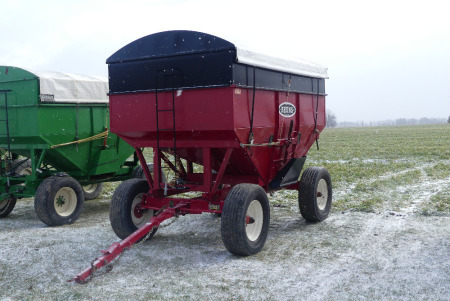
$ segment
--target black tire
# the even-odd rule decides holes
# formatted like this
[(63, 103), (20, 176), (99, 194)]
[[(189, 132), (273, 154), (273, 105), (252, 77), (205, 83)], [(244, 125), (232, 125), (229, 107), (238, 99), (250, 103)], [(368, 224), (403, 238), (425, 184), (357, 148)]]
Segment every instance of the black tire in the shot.
[[(144, 179), (146, 179), (144, 174), (143, 169), (141, 165), (139, 165), (133, 170), (132, 175), (133, 178)], [(154, 170), (154, 166), (153, 163), (148, 163), (147, 165), (151, 174)], [(163, 171), (161, 171), (162, 178), (162, 182), (166, 184), (167, 180)]]
[[(130, 235), (150, 220), (154, 213), (154, 210), (147, 209), (136, 215), (135, 207), (142, 201), (143, 194), (149, 192), (149, 186), (147, 181), (143, 179), (135, 178), (134, 179), (130, 179), (121, 183), (115, 191), (111, 200), (110, 209), (110, 222), (113, 230), (119, 238), (124, 239)], [(157, 231), (156, 227), (152, 232), (147, 240), (151, 239)]]
[(14, 170), (14, 174), (17, 175), (30, 175), (32, 174), (32, 170), (31, 161), (30, 159), (24, 161), (23, 159), (17, 159), (13, 161), (12, 164)]
[(10, 198), (6, 198), (2, 200), (0, 200), (0, 218), (2, 218), (6, 217), (11, 213), (14, 208), (16, 204), (17, 198), (12, 197)]
[(58, 226), (66, 224), (71, 224), (79, 218), (83, 209), (84, 201), (84, 193), (80, 184), (74, 179), (69, 176), (52, 176), (47, 178), (41, 183), (36, 192), (34, 206), (37, 215), (41, 221), (50, 226)]
[[(32, 171), (31, 164), (31, 160), (17, 159), (13, 161), (12, 161), (11, 165), (14, 170), (14, 172), (13, 170), (14, 175), (31, 175)], [(2, 200), (0, 200), (0, 218), (2, 218), (6, 217), (11, 213), (15, 206), (17, 201), (17, 198), (13, 197), (9, 197)]]
[(325, 168), (312, 167), (306, 169), (303, 173), (299, 184), (298, 199), (300, 212), (304, 219), (310, 222), (317, 222), (325, 220), (328, 216), (331, 208), (332, 200), (332, 186), (330, 174)]
[[(227, 250), (234, 255), (247, 256), (258, 253), (263, 247), (267, 238), (270, 224), (270, 210), (269, 203), (266, 192), (260, 186), (252, 184), (238, 184), (231, 189), (226, 198), (221, 217), (221, 232), (222, 240)], [(249, 216), (252, 220), (248, 221), (246, 216)]]
[(90, 184), (82, 186), (83, 191), (85, 200), (92, 200), (97, 198), (101, 193), (103, 189), (103, 183), (94, 183)]

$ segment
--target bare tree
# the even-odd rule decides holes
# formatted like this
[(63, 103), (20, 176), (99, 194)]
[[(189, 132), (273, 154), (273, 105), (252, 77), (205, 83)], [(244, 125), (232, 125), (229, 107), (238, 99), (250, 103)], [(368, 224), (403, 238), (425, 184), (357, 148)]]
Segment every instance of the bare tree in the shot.
[(326, 115), (326, 123), (328, 127), (336, 127), (337, 125), (337, 119), (335, 115), (332, 111), (327, 110)]

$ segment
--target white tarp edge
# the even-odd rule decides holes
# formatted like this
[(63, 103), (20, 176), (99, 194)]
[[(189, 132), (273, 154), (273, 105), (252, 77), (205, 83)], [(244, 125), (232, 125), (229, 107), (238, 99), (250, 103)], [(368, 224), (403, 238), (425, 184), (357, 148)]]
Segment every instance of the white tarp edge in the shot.
[(98, 76), (91, 76), (79, 75), (45, 71), (39, 72), (31, 72), (40, 78), (40, 93), (41, 101), (45, 102), (68, 103), (108, 103), (109, 99), (107, 95), (108, 91), (108, 82), (106, 78)]
[(308, 76), (318, 78), (328, 78), (327, 72), (327, 68), (316, 64), (305, 61), (297, 60), (289, 60), (278, 58), (271, 56), (263, 54), (256, 53), (242, 49), (236, 47), (237, 51), (237, 59), (240, 63), (263, 68), (285, 72), (300, 75)]

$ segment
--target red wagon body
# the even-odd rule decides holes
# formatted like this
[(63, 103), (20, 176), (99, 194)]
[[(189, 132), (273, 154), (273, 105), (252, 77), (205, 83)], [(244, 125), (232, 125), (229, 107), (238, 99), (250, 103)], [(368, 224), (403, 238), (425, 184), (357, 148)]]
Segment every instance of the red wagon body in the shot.
[[(253, 94), (252, 89), (233, 86), (216, 88), (203, 88), (175, 91), (175, 144), (178, 157), (204, 166), (203, 148), (212, 148), (211, 167), (218, 172), (227, 148), (233, 148), (233, 152), (224, 175), (241, 176), (252, 176), (251, 181), (267, 188), (276, 175), (291, 159), (300, 158), (306, 155), (309, 149), (325, 126), (325, 97), (321, 95), (302, 94), (294, 92), (288, 96), (286, 91), (272, 91), (256, 90), (255, 95), (255, 106), (253, 124), (253, 146), (249, 145), (250, 125)], [(166, 149), (174, 147), (172, 103), (172, 92), (158, 92), (158, 106), (162, 111), (156, 112), (156, 92), (141, 93), (110, 96), (111, 116), (111, 130), (134, 147), (149, 147)], [(292, 117), (285, 117), (278, 112), (282, 103), (291, 105), (297, 111)], [(272, 146), (258, 146), (272, 142)], [(159, 119), (159, 129), (156, 124), (157, 114)]]
[[(109, 58), (110, 116), (111, 131), (133, 146), (141, 161), (146, 180), (131, 180), (120, 185), (112, 199), (110, 216), (112, 227), (118, 236), (126, 239), (120, 244), (113, 245), (93, 266), (97, 268), (112, 260), (121, 251), (143, 237), (150, 238), (164, 219), (180, 215), (207, 212), (222, 214), (222, 237), (227, 250), (236, 255), (249, 255), (260, 251), (267, 236), (270, 218), (268, 200), (265, 192), (284, 188), (299, 189), (299, 203), (302, 214), (307, 220), (320, 221), (327, 217), (331, 204), (331, 182), (328, 172), (323, 169), (307, 169), (299, 182), (299, 178), (308, 151), (318, 138), (325, 125), (325, 87), (326, 69), (310, 63), (282, 60), (241, 50), (231, 43), (215, 36), (191, 31), (169, 31), (146, 36), (125, 46)], [(162, 161), (174, 171), (175, 179), (169, 183), (164, 182)], [(145, 147), (153, 148), (153, 166), (148, 167), (142, 152)], [(189, 199), (173, 196), (190, 191), (201, 191), (201, 196)], [(91, 268), (76, 277), (76, 281), (84, 281), (92, 272)], [(202, 171), (194, 171), (194, 163), (203, 166)]]

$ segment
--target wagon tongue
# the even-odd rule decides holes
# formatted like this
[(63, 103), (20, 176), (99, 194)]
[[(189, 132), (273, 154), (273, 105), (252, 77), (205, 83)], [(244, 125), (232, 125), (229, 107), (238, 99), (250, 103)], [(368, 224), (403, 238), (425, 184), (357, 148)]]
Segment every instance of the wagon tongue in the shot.
[(105, 272), (109, 272), (112, 268), (111, 261), (113, 260), (123, 252), (129, 249), (142, 238), (146, 239), (146, 235), (150, 234), (156, 228), (164, 221), (173, 217), (178, 216), (179, 208), (186, 205), (181, 203), (174, 207), (169, 207), (156, 214), (150, 221), (120, 242), (113, 243), (106, 251), (102, 250), (103, 255), (92, 261), (91, 266), (80, 273), (70, 280), (68, 282), (74, 281), (81, 284), (87, 283), (95, 277), (95, 272), (105, 266), (106, 270)]

